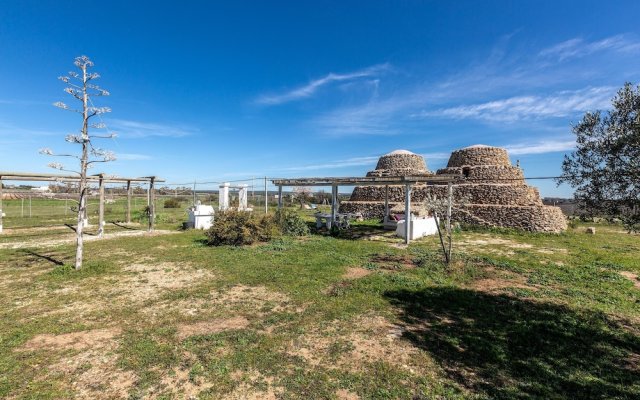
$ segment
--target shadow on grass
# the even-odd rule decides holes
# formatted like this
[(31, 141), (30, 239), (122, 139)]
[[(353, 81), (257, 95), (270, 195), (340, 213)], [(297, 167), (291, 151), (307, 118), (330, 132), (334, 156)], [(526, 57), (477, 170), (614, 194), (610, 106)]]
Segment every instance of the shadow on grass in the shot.
[(44, 254), (37, 253), (31, 250), (27, 249), (26, 249), (21, 251), (24, 253), (30, 255), (34, 257), (48, 261), (58, 266), (63, 266), (64, 264), (65, 263), (52, 257)]
[(640, 398), (640, 369), (638, 362), (640, 351), (640, 337), (598, 312), (578, 312), (559, 305), (527, 301), (504, 295), (493, 295), (455, 288), (434, 288), (420, 291), (403, 290), (386, 292), (385, 296), (403, 311), (402, 317), (407, 329), (403, 337), (429, 353), (442, 365), (448, 376), (478, 394), (502, 399), (523, 398), (616, 398), (621, 399)]

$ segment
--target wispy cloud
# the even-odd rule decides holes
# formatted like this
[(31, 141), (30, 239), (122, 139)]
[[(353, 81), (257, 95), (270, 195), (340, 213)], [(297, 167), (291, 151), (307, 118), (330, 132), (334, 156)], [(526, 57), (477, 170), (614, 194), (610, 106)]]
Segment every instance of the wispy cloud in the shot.
[(142, 160), (151, 160), (152, 158), (151, 156), (143, 154), (131, 153), (117, 153), (115, 157), (119, 160), (129, 160), (133, 161)]
[(266, 105), (277, 105), (302, 99), (310, 97), (318, 91), (322, 87), (335, 82), (351, 81), (356, 79), (376, 76), (390, 69), (390, 65), (386, 63), (372, 66), (367, 68), (352, 72), (343, 74), (331, 73), (321, 78), (313, 80), (305, 85), (281, 94), (265, 95), (260, 96), (255, 103)]
[(142, 122), (129, 120), (115, 119), (111, 119), (107, 121), (109, 129), (116, 131), (121, 138), (134, 138), (157, 137), (165, 137), (178, 138), (191, 135), (199, 132), (195, 128), (186, 126), (157, 123)]
[(287, 172), (308, 171), (313, 170), (336, 169), (349, 167), (371, 165), (375, 165), (379, 157), (377, 156), (368, 156), (364, 157), (358, 157), (341, 160), (332, 161), (324, 163), (314, 164), (283, 168), (280, 168), (276, 171)]
[(542, 50), (538, 53), (542, 57), (550, 57), (562, 61), (573, 58), (583, 57), (598, 52), (605, 51), (628, 52), (640, 52), (640, 42), (632, 40), (624, 35), (617, 35), (596, 41), (588, 42), (581, 38), (573, 38)]
[(471, 105), (465, 105), (420, 112), (414, 117), (431, 117), (461, 119), (477, 119), (490, 121), (511, 122), (535, 119), (565, 117), (585, 112), (609, 107), (611, 99), (615, 93), (615, 87), (603, 87), (587, 88), (575, 91), (564, 91), (546, 96), (519, 96)]
[(511, 155), (543, 154), (544, 153), (562, 152), (575, 149), (575, 140), (557, 140), (551, 139), (536, 142), (534, 143), (524, 143), (512, 144), (504, 146)]

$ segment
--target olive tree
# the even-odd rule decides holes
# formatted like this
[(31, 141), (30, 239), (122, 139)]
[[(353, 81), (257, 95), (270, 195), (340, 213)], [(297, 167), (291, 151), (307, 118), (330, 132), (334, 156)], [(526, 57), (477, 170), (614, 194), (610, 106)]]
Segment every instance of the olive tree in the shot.
[(102, 149), (94, 145), (94, 139), (107, 138), (113, 138), (116, 134), (93, 134), (94, 130), (107, 128), (103, 122), (92, 123), (93, 118), (112, 111), (107, 107), (95, 107), (91, 98), (109, 95), (109, 92), (92, 83), (99, 78), (99, 74), (89, 71), (94, 64), (87, 56), (80, 56), (75, 59), (74, 64), (78, 70), (69, 72), (67, 76), (62, 76), (58, 78), (68, 86), (63, 90), (77, 100), (80, 106), (75, 109), (62, 102), (53, 103), (56, 107), (80, 114), (82, 121), (81, 127), (77, 133), (68, 134), (65, 138), (67, 142), (79, 145), (81, 149), (78, 154), (56, 153), (48, 148), (41, 149), (39, 153), (51, 156), (64, 157), (77, 159), (79, 169), (68, 168), (56, 161), (48, 165), (53, 168), (78, 174), (79, 195), (76, 235), (76, 252), (75, 269), (81, 269), (83, 258), (83, 230), (85, 223), (88, 187), (87, 180), (87, 170), (97, 163), (102, 163), (115, 160), (114, 154), (110, 151)]
[(576, 137), (576, 150), (565, 157), (562, 166), (562, 176), (557, 180), (558, 184), (567, 183), (575, 188), (575, 198), (589, 215), (603, 215), (609, 218), (620, 218), (629, 232), (640, 231), (640, 86), (635, 87), (630, 83), (626, 83), (617, 93), (612, 102), (612, 109), (606, 112), (598, 111), (586, 113), (578, 124), (571, 128)]

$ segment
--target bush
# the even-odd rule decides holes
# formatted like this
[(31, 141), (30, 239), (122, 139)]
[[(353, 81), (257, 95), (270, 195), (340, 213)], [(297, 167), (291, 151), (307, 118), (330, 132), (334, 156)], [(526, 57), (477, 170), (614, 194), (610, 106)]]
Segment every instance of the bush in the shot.
[(257, 217), (248, 212), (229, 210), (216, 214), (213, 226), (205, 232), (207, 237), (207, 243), (214, 246), (225, 245), (231, 245), (238, 246), (251, 244), (255, 242), (266, 242), (279, 235), (280, 232), (272, 216), (268, 216)]
[(164, 201), (164, 208), (179, 208), (181, 203), (180, 204), (180, 200), (177, 198), (169, 198)]
[(307, 224), (295, 211), (284, 209), (277, 209), (275, 216), (275, 222), (281, 230), (283, 234), (293, 236), (304, 236), (309, 234), (309, 228)]

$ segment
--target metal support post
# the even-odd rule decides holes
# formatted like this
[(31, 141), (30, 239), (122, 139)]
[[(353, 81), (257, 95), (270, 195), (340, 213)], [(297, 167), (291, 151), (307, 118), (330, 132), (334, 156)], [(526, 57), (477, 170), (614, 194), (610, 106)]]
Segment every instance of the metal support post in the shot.
[(126, 223), (129, 224), (131, 223), (131, 204), (132, 190), (131, 181), (127, 181), (126, 192), (127, 190), (127, 195), (126, 216)]
[(282, 207), (283, 202), (282, 201), (282, 185), (278, 186), (278, 209), (281, 209)]
[(410, 203), (411, 201), (411, 194), (412, 186), (408, 182), (405, 186), (405, 240), (405, 244), (410, 244), (411, 221)]
[(155, 223), (155, 189), (154, 185), (155, 181), (155, 177), (150, 177), (149, 188), (149, 229), (148, 227), (149, 232), (153, 232)]

